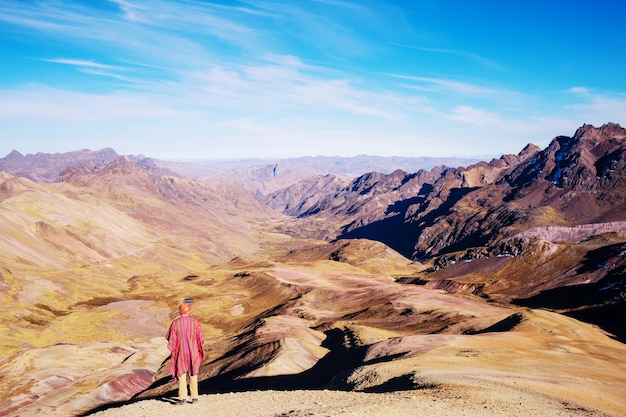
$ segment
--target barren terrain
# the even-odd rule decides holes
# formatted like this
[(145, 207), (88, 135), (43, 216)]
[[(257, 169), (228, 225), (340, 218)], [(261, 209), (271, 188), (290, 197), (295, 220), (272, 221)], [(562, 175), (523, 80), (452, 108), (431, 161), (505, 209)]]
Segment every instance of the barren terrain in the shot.
[[(127, 157), (93, 162), (73, 167), (69, 158), (56, 156), (59, 180), (34, 182), (20, 175), (0, 174), (0, 416), (163, 416), (184, 411), (186, 415), (299, 417), (353, 415), (401, 416), (425, 413), (435, 416), (626, 416), (626, 330), (623, 323), (626, 263), (624, 208), (626, 154), (620, 144), (626, 136), (620, 126), (610, 125), (600, 130), (587, 126), (578, 131), (574, 146), (561, 146), (568, 138), (560, 137), (542, 152), (530, 147), (520, 154), (462, 170), (364, 175), (347, 186), (333, 180), (316, 178), (275, 194), (279, 208), (298, 203), (307, 216), (290, 217), (267, 206), (252, 192), (236, 185), (211, 183), (165, 173), (148, 161)], [(206, 357), (199, 372), (201, 402), (179, 406), (172, 404), (177, 388), (167, 369), (166, 329), (185, 299), (204, 328)], [(436, 244), (442, 256), (407, 258), (407, 253), (429, 254), (430, 242)], [(575, 152), (578, 145), (584, 158), (557, 158), (558, 152)], [(556, 165), (557, 161), (584, 161), (583, 167)], [(312, 198), (308, 194), (321, 189), (329, 194)]]
[(367, 416), (396, 417), (418, 415), (426, 415), (434, 417), (471, 416), (501, 417), (516, 416), (572, 417), (581, 416), (609, 416), (600, 411), (519, 390), (481, 381), (465, 386), (451, 384), (445, 388), (375, 393), (324, 390), (306, 391), (255, 391), (235, 393), (201, 395), (198, 403), (180, 406), (171, 404), (172, 399), (154, 400), (145, 400), (118, 408), (95, 413), (91, 416), (106, 417), (124, 416), (129, 417), (163, 417), (181, 413), (191, 417), (197, 417), (209, 415), (217, 417), (236, 417), (244, 415), (250, 417), (318, 417), (341, 416)]

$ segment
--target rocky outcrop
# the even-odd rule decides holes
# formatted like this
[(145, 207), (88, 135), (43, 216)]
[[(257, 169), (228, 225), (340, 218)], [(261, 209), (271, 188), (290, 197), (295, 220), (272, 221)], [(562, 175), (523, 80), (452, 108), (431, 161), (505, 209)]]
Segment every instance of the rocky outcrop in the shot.
[(428, 282), (425, 286), (428, 288), (437, 289), (443, 290), (450, 293), (459, 294), (463, 294), (480, 295), (484, 288), (485, 284), (465, 283), (461, 283), (457, 281), (453, 280), (433, 280)]
[(608, 222), (606, 223), (587, 224), (569, 227), (557, 226), (549, 226), (531, 229), (524, 231), (513, 236), (513, 238), (527, 238), (538, 237), (551, 242), (572, 242), (577, 243), (590, 237), (608, 233), (615, 233), (626, 236), (626, 222)]

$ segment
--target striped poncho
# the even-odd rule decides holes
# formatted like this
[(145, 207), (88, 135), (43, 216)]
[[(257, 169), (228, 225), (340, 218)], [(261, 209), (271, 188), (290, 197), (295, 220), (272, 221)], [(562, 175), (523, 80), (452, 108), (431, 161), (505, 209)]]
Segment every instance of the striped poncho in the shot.
[(166, 338), (168, 341), (168, 348), (171, 352), (171, 355), (169, 367), (171, 374), (175, 379), (187, 372), (193, 375), (198, 375), (200, 365), (204, 357), (204, 348), (203, 350), (204, 336), (199, 320), (194, 317), (186, 315), (182, 315), (173, 321), (167, 333)]

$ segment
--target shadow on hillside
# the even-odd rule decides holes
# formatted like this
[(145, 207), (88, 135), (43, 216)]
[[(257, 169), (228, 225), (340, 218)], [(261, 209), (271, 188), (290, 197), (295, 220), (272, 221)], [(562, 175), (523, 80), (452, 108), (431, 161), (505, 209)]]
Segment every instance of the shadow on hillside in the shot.
[[(344, 231), (337, 239), (349, 239), (362, 238), (380, 241), (411, 260), (415, 255), (415, 246), (421, 230), (434, 224), (442, 218), (450, 214), (453, 206), (465, 196), (477, 188), (455, 188), (450, 190), (448, 198), (438, 207), (428, 213), (418, 220), (407, 219), (407, 211), (413, 206), (426, 204), (425, 191), (420, 191), (417, 196), (390, 204), (386, 210), (387, 215), (395, 213), (391, 216), (348, 231)], [(443, 248), (446, 253), (477, 246), (483, 246), (487, 241), (487, 237), (483, 236), (480, 231), (456, 241), (448, 247)], [(427, 203), (424, 207), (420, 207), (417, 213), (409, 217), (414, 217), (428, 208)]]
[[(344, 346), (345, 338), (352, 336), (339, 329), (333, 329), (326, 332), (327, 337), (322, 346), (329, 349), (329, 353), (317, 362), (315, 366), (310, 369), (298, 374), (248, 378), (240, 378), (259, 366), (242, 367), (199, 382), (199, 394), (210, 394), (268, 390), (292, 391), (297, 390), (322, 390), (327, 389), (341, 391), (350, 391), (355, 387), (343, 380), (357, 367), (366, 364), (372, 364), (391, 361), (403, 356), (403, 354), (391, 355), (364, 362), (365, 356), (368, 346), (356, 346), (348, 348)], [(415, 381), (407, 376), (395, 378), (378, 386), (368, 388), (368, 392), (385, 392), (434, 388), (434, 386)], [(136, 397), (128, 401), (100, 406), (80, 415), (87, 416), (99, 411), (122, 407), (131, 403), (145, 400), (154, 399), (173, 404), (178, 395), (177, 388), (160, 395)], [(147, 390), (171, 383), (172, 378), (168, 376), (155, 381)]]
[[(327, 337), (321, 346), (329, 349), (329, 353), (317, 362), (312, 368), (298, 374), (238, 379), (237, 378), (246, 374), (254, 369), (239, 369), (201, 382), (199, 388), (202, 393), (238, 392), (258, 390), (319, 390), (323, 389), (350, 390), (355, 388), (341, 379), (356, 368), (365, 364), (364, 359), (368, 346), (355, 346), (346, 348), (343, 342), (352, 335), (339, 329), (332, 329), (326, 332)], [(403, 356), (403, 354), (399, 354), (378, 358), (365, 363), (372, 364), (391, 361)], [(408, 384), (395, 390), (402, 390), (415, 389), (414, 385)]]
[(392, 216), (343, 233), (337, 237), (338, 240), (343, 239), (367, 239), (382, 242), (402, 255), (410, 260), (413, 257), (415, 245), (420, 227), (417, 224), (405, 221), (403, 214), (397, 214)]
[(564, 314), (582, 321), (596, 325), (611, 334), (613, 338), (626, 344), (626, 323), (623, 319), (626, 315), (626, 299), (625, 301), (626, 278), (620, 274), (606, 277), (595, 283), (569, 286), (543, 291), (538, 295), (525, 299), (514, 300), (513, 303), (521, 306), (559, 311)]
[(464, 332), (464, 334), (475, 335), (479, 334), (504, 332), (508, 332), (512, 330), (525, 319), (522, 313), (515, 313), (502, 320), (484, 329), (475, 331)]
[(582, 321), (595, 324), (611, 334), (618, 341), (626, 344), (626, 323), (624, 319), (626, 311), (626, 243), (617, 243), (595, 249), (588, 252), (580, 265), (575, 271), (577, 275), (583, 277), (588, 273), (592, 276), (602, 270), (607, 274), (601, 279), (593, 283), (567, 286), (544, 291), (530, 298), (514, 300), (514, 304), (534, 308), (540, 308), (558, 311), (564, 314)]

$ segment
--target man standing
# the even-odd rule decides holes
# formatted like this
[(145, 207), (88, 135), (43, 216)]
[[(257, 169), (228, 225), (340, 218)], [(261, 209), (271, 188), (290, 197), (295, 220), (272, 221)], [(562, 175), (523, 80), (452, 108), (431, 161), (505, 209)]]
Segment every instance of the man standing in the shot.
[(186, 403), (188, 398), (187, 383), (187, 374), (189, 374), (189, 388), (192, 404), (198, 401), (198, 379), (199, 368), (204, 356), (204, 352), (203, 345), (205, 340), (201, 326), (197, 318), (189, 316), (190, 308), (188, 303), (184, 303), (179, 306), (180, 316), (172, 322), (166, 336), (168, 343), (168, 348), (171, 352), (169, 368), (173, 378), (179, 382), (178, 399), (177, 404), (182, 404)]

